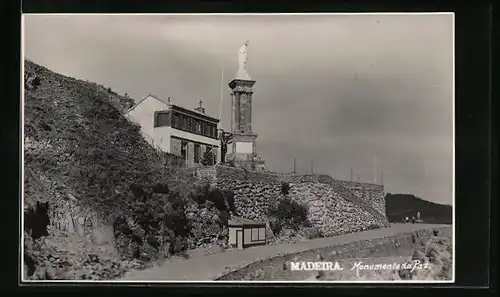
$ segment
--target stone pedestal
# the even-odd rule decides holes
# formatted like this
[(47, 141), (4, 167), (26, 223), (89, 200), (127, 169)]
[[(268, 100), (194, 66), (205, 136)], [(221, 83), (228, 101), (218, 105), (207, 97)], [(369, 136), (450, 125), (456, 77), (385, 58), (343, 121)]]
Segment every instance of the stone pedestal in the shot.
[(233, 155), (235, 161), (249, 161), (256, 157), (256, 142), (257, 134), (251, 133), (243, 133), (233, 132), (233, 136), (230, 144), (232, 149)]

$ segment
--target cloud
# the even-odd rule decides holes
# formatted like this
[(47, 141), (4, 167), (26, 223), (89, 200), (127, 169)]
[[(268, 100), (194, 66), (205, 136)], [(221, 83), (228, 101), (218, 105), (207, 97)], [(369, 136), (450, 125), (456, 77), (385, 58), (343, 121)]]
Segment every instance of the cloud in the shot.
[(451, 15), (371, 15), (256, 15), (177, 15), (115, 16), (25, 15), (25, 56), (60, 73), (97, 82), (138, 99), (151, 92), (162, 97), (171, 97), (174, 103), (190, 107), (203, 100), (209, 113), (218, 116), (221, 87), (221, 73), (224, 68), (223, 109), (223, 124), (229, 129), (230, 109), (228, 82), (236, 71), (238, 48), (246, 39), (250, 39), (248, 71), (256, 82), (253, 104), (253, 128), (258, 134), (258, 149), (272, 170), (291, 171), (295, 157), (302, 170), (309, 170), (313, 161), (315, 171), (331, 174), (340, 178), (350, 178), (350, 168), (364, 180), (373, 180), (373, 152), (377, 153), (377, 172), (383, 172), (386, 191), (414, 193), (428, 200), (451, 204), (452, 163), (453, 37), (453, 19)]

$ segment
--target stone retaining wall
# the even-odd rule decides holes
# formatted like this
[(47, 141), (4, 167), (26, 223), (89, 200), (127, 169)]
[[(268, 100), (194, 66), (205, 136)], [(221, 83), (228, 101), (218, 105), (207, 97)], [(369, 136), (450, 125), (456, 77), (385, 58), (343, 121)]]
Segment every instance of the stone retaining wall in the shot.
[(234, 194), (235, 207), (239, 215), (246, 218), (254, 220), (261, 221), (269, 206), (276, 202), (281, 196), (281, 184), (277, 182), (253, 180), (244, 180), (218, 179), (216, 183), (216, 187), (227, 190), (232, 190)]
[(316, 182), (305, 182), (303, 183), (295, 183), (291, 184), (290, 197), (295, 200), (303, 203), (307, 205), (309, 210), (308, 219), (313, 225), (321, 230), (324, 236), (332, 236), (361, 231), (376, 227), (380, 227), (385, 224), (378, 220), (368, 212), (345, 199), (328, 184), (324, 184)]
[(273, 204), (282, 196), (281, 185), (285, 182), (290, 184), (289, 197), (308, 206), (309, 210), (309, 221), (326, 236), (332, 236), (370, 229), (378, 227), (387, 226), (388, 222), (384, 211), (380, 209), (385, 207), (383, 186), (339, 181), (325, 175), (291, 175), (268, 172), (261, 173), (253, 172), (240, 168), (217, 165), (210, 167), (197, 168), (197, 176), (209, 183), (214, 187), (234, 191), (235, 205), (240, 216), (255, 220), (261, 220), (265, 214), (268, 207)]
[(370, 205), (377, 211), (386, 217), (385, 202), (385, 197), (384, 188), (382, 185), (361, 183), (360, 182), (340, 181), (335, 181), (349, 190), (357, 197), (366, 202)]

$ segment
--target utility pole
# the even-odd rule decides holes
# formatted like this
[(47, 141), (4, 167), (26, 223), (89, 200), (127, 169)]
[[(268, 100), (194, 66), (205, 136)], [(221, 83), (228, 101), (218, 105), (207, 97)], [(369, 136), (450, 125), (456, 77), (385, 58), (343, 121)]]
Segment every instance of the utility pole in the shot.
[[(223, 128), (222, 125), (222, 108), (223, 104), (224, 82), (224, 68), (221, 68), (221, 73), (220, 92), (219, 113), (219, 121), (217, 129), (218, 137), (220, 141), (220, 149), (219, 147), (220, 155), (220, 162), (221, 164), (225, 163), (225, 157), (227, 150), (227, 146), (226, 133)], [(170, 97), (169, 100), (170, 102)]]
[(350, 181), (353, 181), (353, 169), (351, 166), (350, 171)]
[(383, 172), (381, 172), (381, 185), (384, 185), (383, 180)]
[(359, 173), (357, 176), (357, 181), (361, 180), (360, 179)]
[(296, 172), (296, 158), (294, 158), (293, 163), (293, 173), (295, 176)]
[(310, 171), (311, 169), (311, 174), (315, 173), (314, 172), (314, 160), (311, 160), (311, 167)]
[(219, 123), (223, 122), (222, 121), (222, 109), (223, 103), (224, 85), (224, 68), (222, 68), (221, 71), (221, 76), (220, 93), (219, 111)]

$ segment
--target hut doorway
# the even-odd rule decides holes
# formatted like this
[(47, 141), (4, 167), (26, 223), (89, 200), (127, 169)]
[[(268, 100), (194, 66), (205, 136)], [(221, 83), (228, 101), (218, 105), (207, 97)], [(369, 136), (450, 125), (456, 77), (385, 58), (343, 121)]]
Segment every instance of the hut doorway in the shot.
[(236, 237), (237, 247), (239, 249), (243, 249), (243, 242), (244, 244), (243, 236), (243, 232), (242, 230), (238, 230), (236, 231), (237, 239)]

